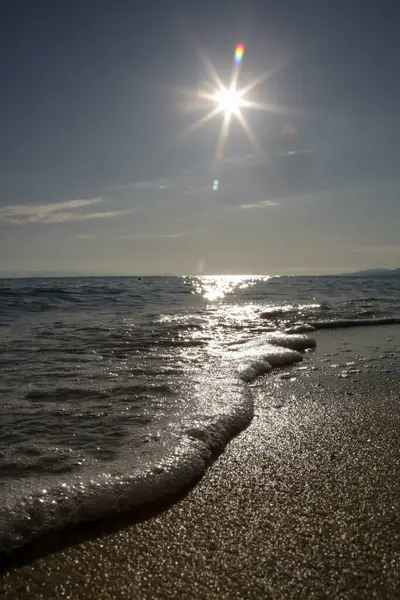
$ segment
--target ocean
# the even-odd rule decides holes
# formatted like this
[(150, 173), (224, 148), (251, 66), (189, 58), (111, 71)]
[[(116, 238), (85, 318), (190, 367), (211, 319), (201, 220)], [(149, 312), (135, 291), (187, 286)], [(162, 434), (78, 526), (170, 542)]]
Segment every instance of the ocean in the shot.
[[(127, 511), (174, 494), (197, 480), (230, 439), (248, 425), (253, 417), (253, 389), (280, 368), (283, 384), (295, 367), (303, 375), (316, 368), (314, 357), (319, 334), (341, 328), (369, 327), (373, 339), (374, 326), (385, 326), (391, 341), (391, 327), (400, 323), (400, 277), (302, 277), (207, 276), (201, 277), (167, 277), (0, 279), (0, 537), (0, 553), (10, 553), (45, 534), (112, 514)], [(371, 363), (378, 374), (397, 361), (400, 353), (371, 344), (371, 356), (348, 356), (345, 368), (338, 369), (338, 377), (355, 377)], [(340, 358), (326, 355), (333, 368), (339, 366)]]

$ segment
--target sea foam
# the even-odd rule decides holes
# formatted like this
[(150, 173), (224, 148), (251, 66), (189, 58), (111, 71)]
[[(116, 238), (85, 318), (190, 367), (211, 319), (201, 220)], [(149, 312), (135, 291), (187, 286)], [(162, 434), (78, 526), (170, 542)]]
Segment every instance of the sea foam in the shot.
[(298, 351), (316, 345), (312, 338), (299, 335), (274, 334), (258, 337), (232, 350), (223, 351), (218, 358), (213, 356), (206, 372), (201, 371), (187, 380), (180, 391), (181, 402), (190, 408), (182, 413), (177, 412), (161, 430), (153, 430), (149, 437), (151, 443), (138, 448), (125, 441), (123, 454), (112, 466), (111, 470), (92, 467), (90, 475), (65, 474), (62, 482), (55, 485), (50, 478), (42, 477), (38, 483), (27, 485), (22, 497), (18, 486), (5, 486), (6, 500), (0, 508), (0, 552), (8, 553), (46, 534), (58, 531), (68, 526), (99, 519), (156, 502), (182, 490), (196, 481), (231, 439), (251, 422), (253, 415), (253, 401), (251, 391), (246, 384), (277, 367), (288, 366), (303, 360), (303, 355)]

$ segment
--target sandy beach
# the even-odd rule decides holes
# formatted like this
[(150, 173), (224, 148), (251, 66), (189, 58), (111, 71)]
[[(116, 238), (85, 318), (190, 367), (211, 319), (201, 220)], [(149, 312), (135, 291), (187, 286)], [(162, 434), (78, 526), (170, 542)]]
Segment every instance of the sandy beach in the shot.
[[(313, 358), (315, 370), (290, 369), (259, 380), (254, 386), (255, 416), (250, 427), (233, 440), (196, 487), (183, 498), (155, 517), (70, 546), (6, 571), (0, 581), (1, 598), (69, 599), (156, 598), (202, 598), (229, 599), (264, 598), (398, 598), (400, 594), (399, 466), (400, 462), (400, 378), (394, 371), (385, 373), (364, 372), (350, 377), (334, 375), (324, 364), (332, 360), (333, 349), (339, 350), (338, 362), (352, 361), (342, 353), (351, 339), (352, 353), (358, 352), (374, 336), (372, 344), (382, 349), (382, 339), (388, 338), (388, 331), (365, 329), (357, 333), (358, 345), (354, 345), (354, 332), (323, 333), (319, 336), (317, 356)], [(393, 354), (393, 370), (398, 362), (398, 349)], [(390, 332), (398, 336), (398, 326)]]

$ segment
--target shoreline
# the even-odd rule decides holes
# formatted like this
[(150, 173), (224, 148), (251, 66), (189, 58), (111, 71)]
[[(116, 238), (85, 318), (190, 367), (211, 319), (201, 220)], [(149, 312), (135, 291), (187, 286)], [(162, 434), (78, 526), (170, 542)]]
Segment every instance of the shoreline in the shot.
[(360, 373), (349, 378), (337, 376), (323, 364), (327, 355), (351, 342), (351, 352), (338, 358), (339, 362), (347, 361), (367, 343), (380, 347), (375, 327), (372, 340), (368, 330), (358, 334), (354, 345), (354, 331), (319, 335), (317, 355), (311, 359), (316, 370), (301, 371), (293, 367), (260, 379), (252, 386), (255, 398), (255, 416), (249, 427), (232, 440), (223, 453), (188, 494), (156, 516), (65, 548), (8, 572), (0, 580), (0, 595), (5, 598), (239, 598), (374, 597), (397, 598), (400, 593), (400, 549), (399, 504), (400, 378), (394, 373)]

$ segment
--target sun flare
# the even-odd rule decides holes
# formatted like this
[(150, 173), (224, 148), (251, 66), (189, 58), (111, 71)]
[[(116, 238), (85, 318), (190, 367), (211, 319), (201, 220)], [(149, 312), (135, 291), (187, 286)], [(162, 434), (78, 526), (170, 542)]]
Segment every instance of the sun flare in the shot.
[(242, 92), (237, 90), (233, 87), (228, 88), (222, 88), (216, 92), (215, 97), (215, 101), (220, 112), (224, 113), (225, 116), (238, 115), (241, 107), (245, 106), (245, 103)]
[(283, 114), (287, 112), (281, 107), (256, 101), (248, 95), (274, 74), (275, 68), (265, 72), (243, 87), (238, 87), (245, 48), (243, 44), (238, 44), (235, 49), (233, 70), (230, 83), (225, 85), (215, 68), (200, 45), (197, 45), (200, 58), (210, 78), (206, 81), (204, 87), (196, 90), (184, 90), (185, 94), (194, 102), (193, 107), (209, 109), (204, 115), (190, 125), (180, 134), (178, 141), (191, 134), (216, 117), (223, 116), (214, 157), (214, 162), (224, 158), (224, 149), (232, 121), (237, 120), (258, 155), (264, 158), (264, 152), (245, 115), (248, 110), (260, 110), (269, 113), (278, 113)]

